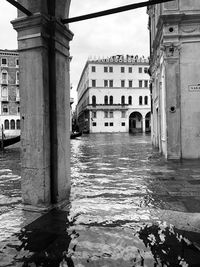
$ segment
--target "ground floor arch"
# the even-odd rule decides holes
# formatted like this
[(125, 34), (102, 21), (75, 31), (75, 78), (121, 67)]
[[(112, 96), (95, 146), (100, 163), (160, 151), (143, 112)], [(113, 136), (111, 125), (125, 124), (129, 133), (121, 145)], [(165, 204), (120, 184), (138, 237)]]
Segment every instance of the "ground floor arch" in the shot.
[(152, 113), (148, 112), (145, 117), (145, 132), (151, 132), (151, 114)]
[(142, 114), (139, 112), (132, 112), (129, 117), (129, 132), (132, 133), (136, 133), (141, 132), (143, 131), (142, 120)]

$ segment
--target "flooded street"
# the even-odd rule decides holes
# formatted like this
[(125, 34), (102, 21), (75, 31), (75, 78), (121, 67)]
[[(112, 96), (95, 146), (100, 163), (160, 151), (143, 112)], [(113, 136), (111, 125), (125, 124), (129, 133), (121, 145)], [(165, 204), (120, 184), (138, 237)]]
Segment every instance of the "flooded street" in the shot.
[[(145, 266), (149, 267), (170, 266), (200, 266), (200, 166), (199, 161), (165, 161), (155, 150), (153, 152), (149, 135), (132, 135), (119, 133), (121, 134), (97, 134), (85, 135), (71, 141), (71, 171), (72, 183), (70, 205), (61, 211), (53, 211), (40, 217), (34, 214), (29, 215), (21, 210), (20, 175), (20, 160), (19, 149), (7, 149), (5, 153), (0, 155), (0, 233), (1, 243), (0, 266), (34, 266), (103, 267), (134, 267)], [(26, 219), (35, 216), (33, 220)]]

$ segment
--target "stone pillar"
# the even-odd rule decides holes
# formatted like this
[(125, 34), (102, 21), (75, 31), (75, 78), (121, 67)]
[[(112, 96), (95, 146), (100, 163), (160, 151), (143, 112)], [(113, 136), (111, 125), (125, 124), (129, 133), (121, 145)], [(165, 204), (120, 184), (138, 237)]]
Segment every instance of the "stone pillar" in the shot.
[(18, 18), (12, 22), (14, 28), (18, 33), (19, 64), (20, 66), (20, 92), (21, 114), (21, 146), (22, 154), (21, 158), (22, 164), (22, 194), (24, 203), (26, 208), (48, 209), (55, 205), (67, 202), (70, 191), (70, 94), (69, 67), (69, 42), (73, 36), (69, 29), (60, 22), (59, 17), (67, 17), (70, 1), (64, 0), (22, 0), (18, 1), (34, 14), (29, 17), (23, 15), (19, 11)]
[(145, 116), (142, 116), (142, 132), (145, 133), (146, 129)]

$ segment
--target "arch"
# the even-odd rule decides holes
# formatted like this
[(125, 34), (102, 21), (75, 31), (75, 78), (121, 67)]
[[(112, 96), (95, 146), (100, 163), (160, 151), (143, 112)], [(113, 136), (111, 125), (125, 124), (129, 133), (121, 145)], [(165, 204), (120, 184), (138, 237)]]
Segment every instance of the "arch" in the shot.
[(123, 96), (125, 95), (121, 96), (121, 104), (124, 105), (125, 103), (125, 96)]
[(136, 111), (134, 112), (132, 112), (129, 117), (129, 132), (134, 133), (139, 133), (143, 131), (142, 124), (142, 122), (143, 118), (141, 113)]
[(14, 130), (15, 128), (15, 120), (12, 119), (10, 122), (10, 126), (11, 130)]
[(113, 96), (110, 96), (110, 105), (113, 105)]
[(143, 103), (143, 97), (141, 96), (139, 96), (139, 105), (142, 105)]
[(151, 114), (152, 113), (148, 112), (145, 117), (145, 132), (151, 132)]
[(96, 104), (96, 96), (93, 95), (92, 98), (92, 106), (95, 106)]
[(144, 99), (144, 104), (147, 105), (148, 105), (148, 96), (145, 96)]
[(131, 105), (132, 105), (132, 96), (129, 96), (128, 99), (128, 104)]
[(104, 96), (104, 104), (107, 105), (108, 105), (108, 96), (106, 96), (108, 95)]
[(4, 123), (4, 129), (7, 130), (9, 129), (9, 120), (5, 120)]
[(18, 120), (20, 119), (16, 120), (16, 128), (19, 129), (20, 129), (20, 120)]

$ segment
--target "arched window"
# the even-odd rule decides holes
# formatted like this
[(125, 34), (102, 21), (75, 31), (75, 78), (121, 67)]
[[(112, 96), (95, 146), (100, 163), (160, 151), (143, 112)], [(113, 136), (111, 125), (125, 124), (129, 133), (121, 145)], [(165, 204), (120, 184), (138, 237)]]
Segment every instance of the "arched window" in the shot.
[(128, 99), (128, 104), (131, 105), (132, 105), (132, 96), (129, 96)]
[(148, 105), (148, 96), (145, 96), (145, 100), (143, 101), (145, 101), (145, 105)]
[(5, 120), (4, 123), (4, 128), (5, 130), (9, 129), (9, 120)]
[(125, 103), (125, 96), (122, 96), (121, 99), (121, 104), (124, 105)]
[(113, 96), (110, 96), (110, 105), (113, 105)]
[(96, 96), (93, 95), (92, 98), (92, 105), (95, 106), (96, 104)]
[(17, 120), (16, 123), (16, 128), (19, 129), (20, 129), (20, 120)]
[(11, 129), (14, 130), (15, 128), (15, 120), (11, 120)]
[(3, 87), (2, 90), (1, 95), (3, 96), (1, 97), (5, 97), (4, 98), (8, 96), (8, 88), (7, 87)]
[(8, 74), (6, 70), (3, 70), (1, 76), (2, 80), (2, 84), (8, 84)]
[(106, 96), (108, 95), (104, 96), (104, 104), (107, 105), (108, 103), (108, 96)]
[(143, 99), (142, 101), (142, 96), (140, 96), (139, 99), (139, 105), (142, 105)]

